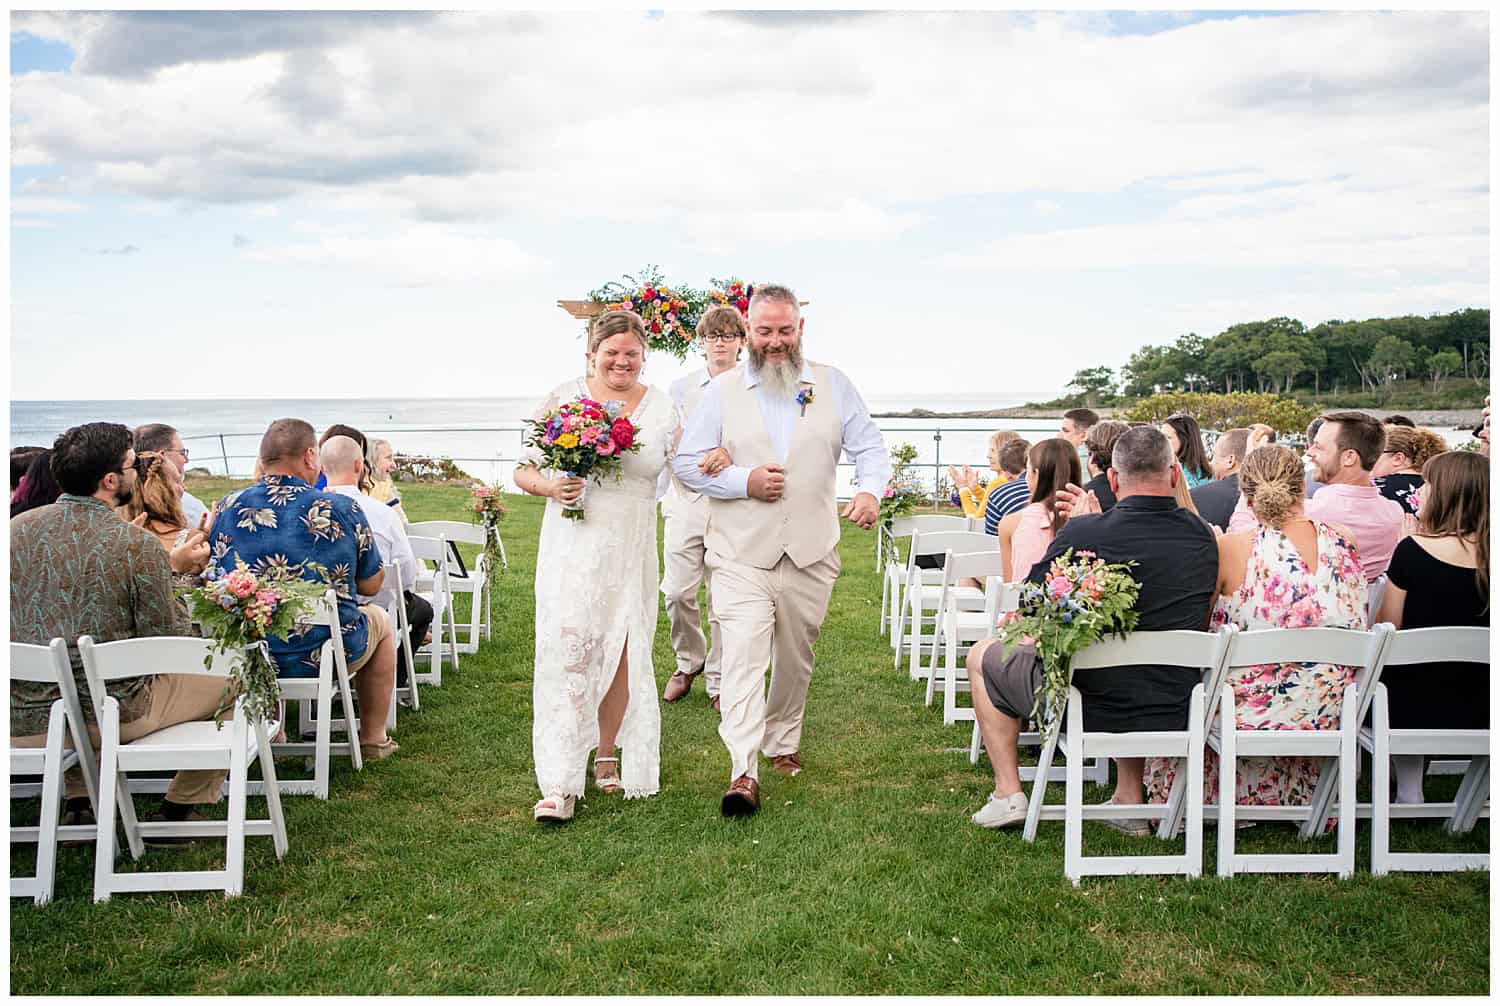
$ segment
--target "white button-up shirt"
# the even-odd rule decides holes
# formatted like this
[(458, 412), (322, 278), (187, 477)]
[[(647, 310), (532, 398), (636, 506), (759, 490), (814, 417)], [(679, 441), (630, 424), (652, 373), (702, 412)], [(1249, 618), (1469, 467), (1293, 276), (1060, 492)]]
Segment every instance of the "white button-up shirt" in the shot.
[(191, 529), (197, 529), (200, 519), (209, 512), (207, 506), (184, 489), (180, 502), (185, 518), (185, 526)]
[[(673, 381), (669, 388), (669, 395), (676, 406), (681, 422), (685, 426), (689, 417), (686, 401), (690, 391), (706, 387), (712, 380), (706, 367), (702, 367)], [(669, 490), (672, 476), (672, 469), (670, 464), (664, 467), (658, 481), (657, 490), (657, 500), (661, 500)]]
[[(373, 535), (384, 566), (396, 565), (400, 569), (401, 580), (406, 589), (411, 589), (418, 574), (418, 565), (399, 515), (390, 507), (359, 491), (355, 485), (328, 486), (328, 491), (351, 497), (358, 503)], [(390, 611), (392, 603), (405, 601), (396, 593), (394, 576), (387, 574), (380, 589), (372, 598), (361, 598), (363, 603), (373, 603)]]
[[(782, 463), (786, 462), (798, 417), (803, 409), (792, 396), (782, 396), (763, 386), (755, 370), (747, 363), (737, 379), (731, 372), (710, 382), (694, 415), (688, 421), (671, 467), (686, 488), (720, 499), (746, 499), (750, 468), (733, 464), (716, 475), (707, 477), (698, 469), (703, 456), (722, 444), (723, 402), (720, 381), (742, 379), (746, 388), (754, 391), (774, 450)], [(857, 491), (871, 494), (877, 501), (882, 498), (891, 474), (891, 464), (882, 433), (869, 415), (867, 407), (847, 376), (834, 367), (825, 366), (828, 388), (818, 387), (810, 362), (804, 361), (799, 381), (815, 386), (817, 394), (831, 394), (839, 410), (844, 454), (855, 464)]]

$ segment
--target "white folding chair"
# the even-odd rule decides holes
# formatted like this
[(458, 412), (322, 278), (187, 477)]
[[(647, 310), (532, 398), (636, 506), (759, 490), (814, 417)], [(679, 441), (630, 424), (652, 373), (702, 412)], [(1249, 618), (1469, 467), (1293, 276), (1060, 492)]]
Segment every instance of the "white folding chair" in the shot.
[(1376, 624), (1379, 611), (1385, 588), (1388, 582), (1388, 577), (1385, 573), (1367, 584), (1367, 624), (1372, 626)]
[[(1208, 733), (1208, 742), (1220, 755), (1217, 873), (1223, 877), (1242, 872), (1331, 872), (1343, 879), (1353, 875), (1357, 810), (1355, 799), (1360, 684), (1378, 669), (1390, 626), (1377, 626), (1374, 631), (1318, 627), (1258, 630), (1232, 634), (1224, 684), (1220, 690), (1219, 730)], [(1315, 756), (1324, 758), (1322, 773), (1337, 771), (1339, 810), (1337, 848), (1333, 854), (1238, 854), (1235, 849), (1237, 819), (1309, 821), (1310, 806), (1238, 806), (1236, 798), (1236, 767), (1238, 757)], [(1288, 663), (1323, 663), (1357, 667), (1356, 678), (1344, 692), (1337, 729), (1238, 730), (1234, 694), (1228, 680), (1239, 667)]]
[[(459, 659), (453, 609), (453, 597), (450, 575), (449, 545), (446, 538), (410, 535), (409, 539), (414, 556), (420, 561), (430, 561), (434, 566), (429, 573), (419, 574), (416, 585), (412, 589), (430, 603), (434, 612), (432, 639), (419, 653), (429, 658), (429, 671), (418, 674), (414, 665), (410, 670), (422, 684), (441, 686), (442, 663), (445, 644), (449, 663), (456, 671)], [(446, 633), (443, 626), (445, 619), (447, 624)]]
[[(319, 669), (316, 677), (277, 677), (283, 703), (293, 701), (298, 704), (297, 738), (274, 743), (276, 757), (310, 757), (314, 763), (312, 779), (280, 779), (277, 784), (280, 795), (310, 795), (323, 800), (328, 800), (332, 754), (347, 754), (355, 771), (362, 771), (362, 755), (358, 741), (358, 723), (342, 640), (336, 594), (330, 588), (320, 600), (314, 618), (330, 630), (330, 638), (320, 650)], [(345, 715), (337, 718), (332, 715), (333, 695), (336, 686)], [(250, 795), (261, 795), (265, 788), (261, 781), (251, 781)], [(335, 726), (343, 730), (346, 739), (335, 744), (331, 737)]]
[[(124, 744), (120, 738), (119, 702), (105, 691), (109, 681), (166, 673), (228, 679), (231, 658), (216, 652), (212, 640), (187, 637), (145, 637), (98, 644), (85, 634), (78, 643), (101, 736), (101, 754), (94, 901), (107, 901), (115, 893), (156, 891), (223, 890), (229, 898), (242, 894), (244, 883), (244, 843), (247, 835), (271, 835), (278, 860), (286, 854), (288, 843), (276, 782), (270, 736), (279, 724), (258, 722), (252, 727), (246, 720), (243, 698), (236, 700), (232, 720), (221, 727), (211, 720), (176, 724)], [(176, 769), (228, 769), (228, 821), (138, 822), (125, 787), (121, 785), (130, 772)], [(225, 837), (226, 869), (210, 871), (116, 872), (115, 867), (115, 825), (117, 814), (125, 829), (133, 858), (146, 837)], [(258, 758), (264, 778), (268, 818), (246, 819), (248, 769)]]
[[(972, 531), (971, 522), (968, 518), (942, 515), (919, 515), (895, 519), (888, 528), (882, 525), (877, 535), (877, 572), (883, 571), (881, 619), (880, 626), (882, 633), (890, 629), (890, 642), (893, 649), (897, 648), (900, 633), (893, 623), (901, 609), (904, 587), (911, 577), (914, 566), (909, 547), (907, 557), (903, 560), (895, 543), (897, 539), (911, 536), (919, 532), (958, 531)], [(884, 546), (889, 541), (894, 559), (881, 565), (887, 550)], [(927, 582), (936, 582), (936, 577), (926, 576)], [(937, 571), (918, 571), (927, 574)]]
[[(938, 605), (943, 593), (941, 569), (923, 569), (915, 564), (919, 556), (943, 557), (947, 552), (966, 553), (994, 550), (998, 555), (998, 543), (996, 537), (968, 531), (923, 532), (919, 530), (912, 534), (908, 557), (907, 578), (902, 589), (901, 605), (894, 628), (894, 637), (897, 641), (894, 668), (899, 669), (903, 655), (909, 658), (909, 673), (912, 680), (921, 680), (925, 673), (921, 659), (922, 644), (935, 644), (937, 639)], [(982, 610), (985, 602), (983, 591), (971, 586), (955, 587), (957, 602), (963, 610)], [(933, 630), (930, 634), (922, 632), (929, 624)]]
[[(447, 629), (454, 636), (457, 653), (472, 654), (478, 651), (481, 636), (486, 640), (491, 639), (491, 593), (489, 557), (485, 550), (486, 530), (483, 526), (451, 521), (424, 521), (408, 525), (407, 533), (432, 538), (442, 538), (448, 541), (476, 545), (480, 548), (473, 567), (463, 576), (452, 567), (451, 556), (448, 577), (451, 597), (461, 594), (470, 594), (470, 622), (465, 626), (467, 639), (457, 639), (452, 616), (447, 623)], [(502, 544), (501, 555), (504, 563)]]
[[(1390, 846), (1391, 818), (1446, 818), (1445, 831), (1455, 835), (1470, 832), (1481, 815), (1488, 816), (1489, 772), (1489, 729), (1393, 729), (1390, 725), (1389, 702), (1385, 684), (1376, 682), (1372, 728), (1360, 729), (1359, 744), (1372, 753), (1372, 803), (1371, 874), (1381, 877), (1392, 871), (1421, 872), (1489, 869), (1488, 853), (1442, 853), (1392, 852)], [(1435, 627), (1392, 632), (1383, 661), (1385, 667), (1452, 661), (1476, 664), (1475, 675), (1488, 674), (1490, 629), (1486, 627)], [(1390, 798), (1390, 758), (1403, 755), (1457, 755), (1470, 761), (1453, 801), (1445, 803), (1392, 804)]]
[[(1045, 739), (1029, 801), (1024, 837), (1033, 842), (1040, 818), (1057, 819), (1059, 808), (1065, 824), (1065, 874), (1076, 886), (1084, 875), (1183, 874), (1196, 878), (1202, 871), (1203, 779), (1205, 687), (1201, 682), (1192, 688), (1185, 730), (1119, 732), (1086, 732), (1083, 726), (1083, 699), (1077, 688), (1070, 688), (1063, 738), (1053, 733)], [(1157, 817), (1162, 805), (1083, 804), (1084, 760), (1091, 757), (1128, 758), (1166, 756), (1185, 759), (1186, 839), (1183, 855), (1149, 855), (1114, 857), (1085, 857), (1082, 853), (1082, 827), (1085, 819)], [(1141, 665), (1162, 665), (1207, 671), (1210, 677), (1227, 656), (1229, 634), (1181, 630), (1135, 632), (1126, 639), (1106, 639), (1074, 655), (1073, 670), (1100, 670)], [(1051, 761), (1061, 739), (1067, 743), (1066, 796), (1063, 808), (1044, 805)]]
[(10, 680), (57, 685), (60, 696), (50, 707), (45, 747), (37, 748), (10, 747), (11, 798), (32, 796), (32, 786), (14, 782), (17, 776), (41, 776), (39, 826), (10, 826), (9, 833), (10, 844), (28, 843), (37, 845), (35, 874), (30, 877), (11, 877), (10, 897), (31, 897), (38, 907), (51, 902), (54, 891), (57, 844), (61, 838), (95, 840), (95, 825), (59, 825), (59, 817), (64, 795), (64, 772), (77, 766), (82, 772), (90, 805), (97, 812), (97, 767), (65, 644), (61, 638), (54, 638), (47, 646), (10, 643)]
[(397, 683), (393, 685), (392, 704), (387, 726), (388, 730), (395, 727), (397, 698), (404, 693), (413, 711), (420, 710), (419, 688), (416, 679), (416, 671), (411, 643), (411, 628), (407, 615), (404, 599), (404, 586), (399, 565), (393, 563), (386, 566), (395, 583), (395, 601), (386, 609), (407, 670), (407, 684), (404, 688)]
[[(959, 673), (959, 658), (973, 643), (993, 636), (1004, 598), (1012, 589), (1003, 583), (1001, 557), (997, 549), (987, 551), (957, 554), (950, 550), (945, 553), (935, 629), (936, 638), (931, 660), (926, 672), (927, 681), (925, 703), (930, 707), (935, 697), (938, 675), (943, 677), (944, 725), (975, 718), (972, 708), (958, 708), (957, 693), (969, 690), (967, 675)], [(958, 601), (958, 587), (963, 579), (975, 579), (985, 584), (983, 609), (978, 611), (961, 610)]]

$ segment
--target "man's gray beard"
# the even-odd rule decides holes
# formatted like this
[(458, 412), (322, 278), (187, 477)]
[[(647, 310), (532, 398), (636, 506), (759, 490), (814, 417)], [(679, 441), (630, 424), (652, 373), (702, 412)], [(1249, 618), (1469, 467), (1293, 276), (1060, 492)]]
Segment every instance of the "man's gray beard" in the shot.
[(789, 398), (795, 394), (799, 386), (803, 361), (800, 348), (790, 349), (779, 362), (768, 362), (763, 354), (752, 347), (749, 351), (750, 365), (760, 383), (782, 397)]

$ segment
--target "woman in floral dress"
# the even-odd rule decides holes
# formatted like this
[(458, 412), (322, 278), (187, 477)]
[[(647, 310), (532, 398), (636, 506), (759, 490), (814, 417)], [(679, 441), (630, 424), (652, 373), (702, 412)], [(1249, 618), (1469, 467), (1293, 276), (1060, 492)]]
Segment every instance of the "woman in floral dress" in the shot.
[[(1310, 520), (1303, 513), (1305, 483), (1301, 459), (1286, 447), (1267, 445), (1250, 452), (1240, 470), (1240, 487), (1261, 525), (1255, 531), (1222, 536), (1220, 543), (1219, 595), (1212, 612), (1213, 629), (1232, 622), (1241, 630), (1308, 627), (1367, 629), (1366, 584), (1352, 536), (1336, 526)], [(1355, 667), (1315, 663), (1284, 663), (1232, 669), (1225, 686), (1233, 689), (1239, 729), (1329, 729), (1337, 727), (1344, 692), (1355, 676)], [(1244, 805), (1303, 805), (1309, 802), (1319, 775), (1319, 759), (1290, 756), (1238, 759), (1236, 803)], [(1170, 759), (1151, 759), (1147, 765), (1148, 801), (1164, 803), (1170, 791), (1174, 765)], [(1205, 764), (1205, 801), (1218, 803), (1218, 758), (1210, 749)]]

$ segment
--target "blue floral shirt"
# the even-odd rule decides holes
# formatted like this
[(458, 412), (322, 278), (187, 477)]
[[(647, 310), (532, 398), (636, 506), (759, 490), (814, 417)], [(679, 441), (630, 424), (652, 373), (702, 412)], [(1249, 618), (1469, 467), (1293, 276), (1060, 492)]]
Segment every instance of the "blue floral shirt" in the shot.
[[(267, 474), (262, 480), (225, 498), (210, 529), (211, 561), (208, 579), (234, 570), (240, 561), (257, 574), (278, 568), (293, 571), (308, 581), (329, 582), (337, 594), (345, 654), (352, 661), (363, 654), (368, 642), (368, 623), (356, 602), (356, 581), (375, 575), (383, 561), (370, 528), (357, 502), (350, 497), (316, 490), (300, 478)], [(270, 640), (270, 654), (287, 677), (312, 677), (318, 674), (320, 649), (330, 636), (327, 628), (321, 625), (293, 634), (288, 640)]]

